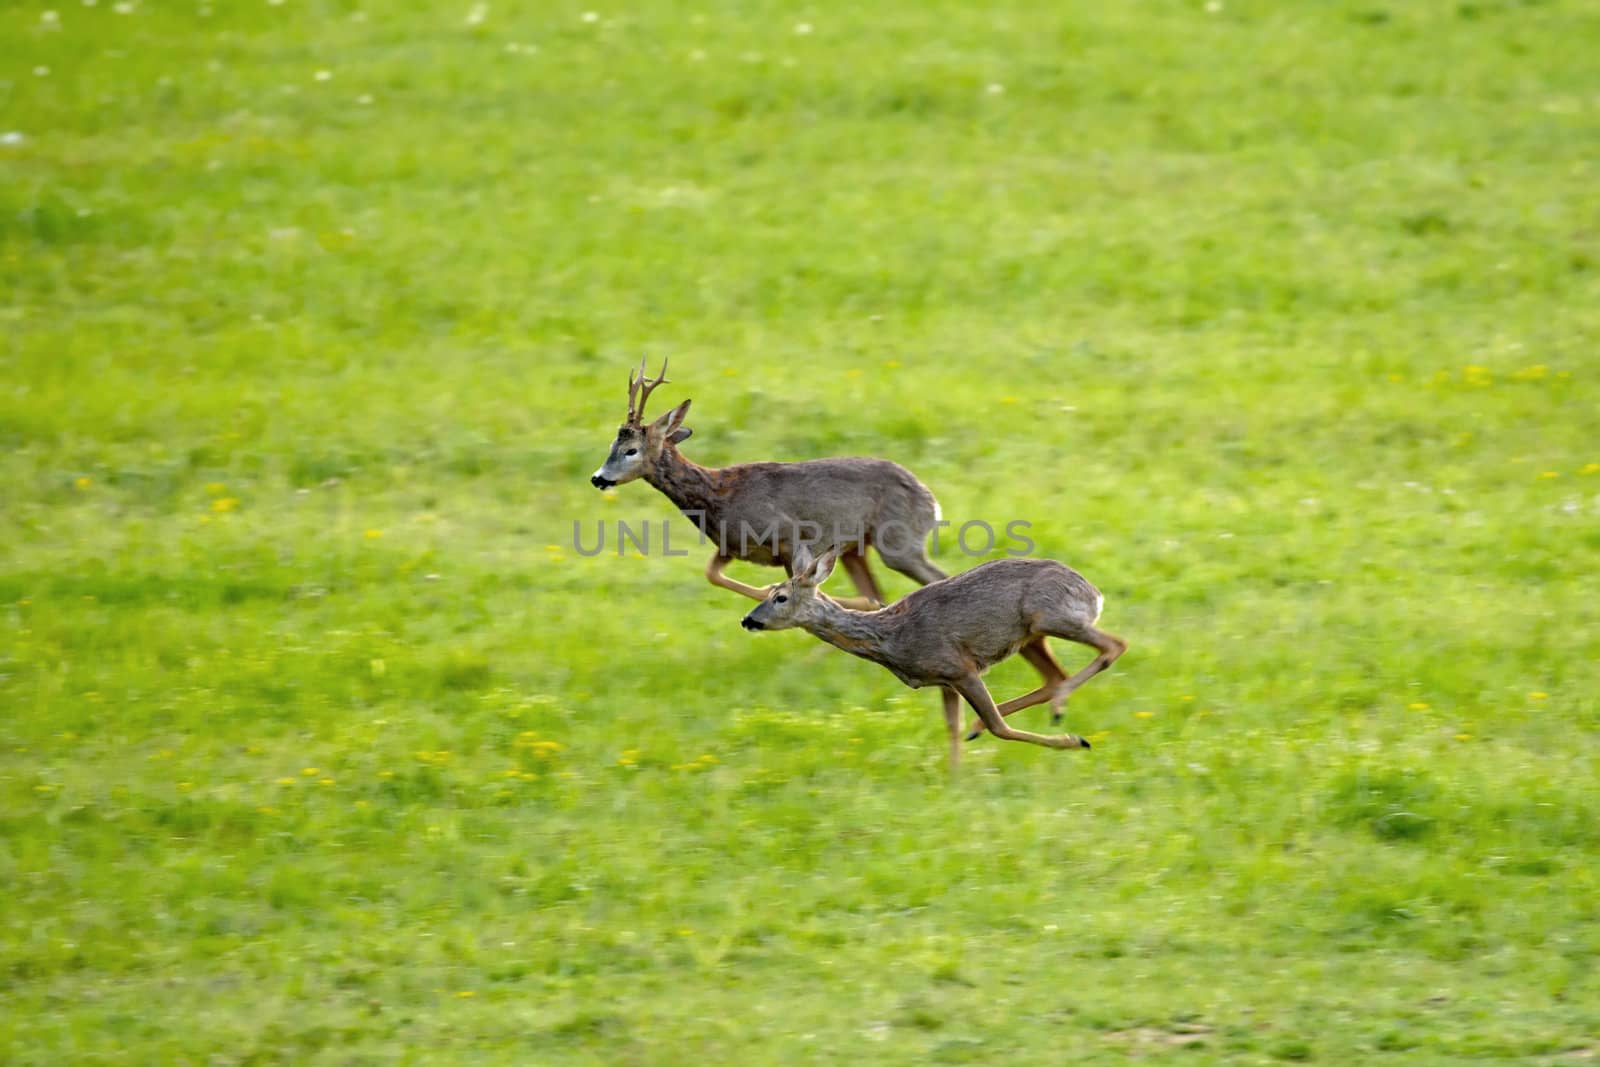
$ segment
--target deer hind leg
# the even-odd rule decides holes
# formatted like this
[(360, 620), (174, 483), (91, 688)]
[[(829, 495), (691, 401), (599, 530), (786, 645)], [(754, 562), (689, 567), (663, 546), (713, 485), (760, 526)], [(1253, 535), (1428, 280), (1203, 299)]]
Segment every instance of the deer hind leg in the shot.
[(923, 585), (949, 577), (932, 563), (926, 553), (925, 543), (919, 542), (907, 545), (887, 545), (879, 542), (874, 545), (885, 564), (892, 569), (909, 577)]
[(1091, 678), (1105, 670), (1127, 650), (1128, 644), (1124, 639), (1096, 628), (1090, 625), (1050, 632), (1054, 635), (1095, 648), (1098, 654), (1088, 665), (1074, 674), (1061, 685), (1057, 696), (1052, 702), (1053, 721), (1059, 721), (1061, 713), (1060, 706), (1067, 697)]
[(706, 578), (712, 584), (741, 594), (759, 601), (766, 600), (767, 590), (754, 587), (738, 581), (722, 573), (732, 558), (718, 553), (713, 555), (706, 569)]
[(843, 606), (857, 610), (875, 610), (883, 606), (883, 596), (869, 568), (865, 557), (859, 547), (853, 547), (845, 550), (840, 556), (839, 560), (861, 596), (857, 598), (834, 598)]
[(945, 686), (942, 690), (944, 716), (949, 734), (949, 764), (952, 775), (956, 772), (959, 764), (961, 748), (961, 735), (960, 728), (961, 718), (959, 693)]
[(1072, 734), (1054, 735), (1044, 735), (1012, 728), (1005, 721), (982, 680), (975, 672), (949, 684), (971, 705), (990, 733), (1002, 740), (1022, 741), (1056, 749), (1089, 748), (1089, 743), (1081, 737)]
[[(1039, 636), (1018, 648), (1018, 653), (1038, 670), (1042, 678), (1040, 687), (1028, 693), (1000, 704), (997, 709), (1003, 717), (1032, 706), (1049, 701), (1052, 705), (1052, 721), (1060, 721), (1059, 703), (1063, 698), (1059, 691), (1062, 684), (1067, 681), (1067, 675), (1050, 651), (1044, 636)], [(975, 719), (969, 728), (966, 737), (969, 742), (979, 736), (985, 730), (982, 721)]]

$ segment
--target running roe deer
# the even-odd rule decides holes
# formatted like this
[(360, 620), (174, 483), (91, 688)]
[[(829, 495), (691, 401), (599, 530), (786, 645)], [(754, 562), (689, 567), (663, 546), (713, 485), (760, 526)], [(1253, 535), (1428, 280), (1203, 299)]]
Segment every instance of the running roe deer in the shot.
[(926, 540), (940, 516), (933, 493), (906, 469), (887, 460), (859, 457), (823, 459), (792, 463), (760, 462), (717, 468), (702, 467), (683, 457), (676, 447), (693, 433), (683, 424), (691, 403), (688, 399), (648, 425), (643, 422), (644, 405), (652, 391), (667, 380), (665, 359), (659, 377), (648, 379), (642, 360), (637, 379), (630, 370), (628, 412), (604, 463), (590, 479), (601, 490), (642, 478), (662, 492), (717, 545), (705, 575), (711, 583), (761, 601), (767, 592), (723, 575), (723, 570), (732, 559), (783, 567), (791, 575), (794, 552), (803, 541), (816, 540), (816, 552), (833, 547), (862, 599), (841, 601), (851, 607), (877, 607), (884, 599), (865, 559), (865, 548), (875, 547), (886, 565), (924, 585), (946, 577), (926, 556)]
[[(815, 592), (833, 569), (836, 553), (831, 551), (811, 560), (803, 551), (792, 575), (741, 620), (746, 630), (800, 628), (841, 649), (884, 666), (910, 687), (941, 686), (952, 770), (958, 765), (961, 741), (959, 695), (978, 715), (966, 739), (974, 739), (986, 728), (998, 738), (1030, 742), (1056, 749), (1089, 748), (1089, 742), (1076, 734), (1044, 735), (1011, 728), (1004, 720), (1010, 713), (1049, 701), (1054, 723), (1060, 720), (1065, 699), (1090, 678), (1109, 667), (1128, 647), (1124, 640), (1095, 627), (1103, 605), (1103, 596), (1074, 569), (1053, 560), (1020, 557), (995, 560), (915, 590), (886, 608), (868, 612), (846, 611)], [(1040, 650), (1054, 669), (1047, 672), (1038, 659), (1030, 658), (1046, 677), (1039, 689), (996, 706), (980, 675), (992, 665), (1030, 648)], [(1055, 662), (1044, 642), (1053, 636), (1094, 647), (1098, 654), (1090, 664), (1069, 678)]]

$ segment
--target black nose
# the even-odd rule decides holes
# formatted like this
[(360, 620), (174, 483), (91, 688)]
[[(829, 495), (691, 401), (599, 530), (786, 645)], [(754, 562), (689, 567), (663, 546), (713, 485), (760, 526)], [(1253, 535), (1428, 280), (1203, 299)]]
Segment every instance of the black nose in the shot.
[(741, 621), (741, 625), (746, 629), (750, 631), (758, 631), (764, 629), (764, 624), (746, 615)]
[(604, 489), (614, 486), (616, 483), (598, 474), (591, 476), (591, 484), (597, 488)]

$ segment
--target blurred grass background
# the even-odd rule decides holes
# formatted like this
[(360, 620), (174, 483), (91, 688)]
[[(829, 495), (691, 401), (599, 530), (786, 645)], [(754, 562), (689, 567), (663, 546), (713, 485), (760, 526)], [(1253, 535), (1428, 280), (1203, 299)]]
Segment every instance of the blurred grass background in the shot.
[[(17, 1063), (753, 1062), (1567, 1062), (1598, 1055), (1600, 555), (1597, 5), (1581, 0), (1041, 5), (334, 3), (74, 2), (0, 5), (0, 368), (0, 885), (0, 1058)], [(602, 496), (587, 485), (623, 412), (625, 371), (642, 353), (673, 358), (658, 410), (691, 395), (698, 462), (883, 454), (915, 469), (954, 520), (1031, 521), (1033, 540), (1095, 580), (1131, 653), (1073, 699), (1066, 726), (1096, 740), (1086, 755), (976, 741), (958, 783), (945, 778), (938, 699), (799, 633), (751, 637), (736, 626), (747, 603), (702, 581), (702, 560), (573, 552), (573, 523), (662, 521), (672, 508), (642, 483)], [(1015, 662), (990, 677), (1001, 697), (1034, 685)]]

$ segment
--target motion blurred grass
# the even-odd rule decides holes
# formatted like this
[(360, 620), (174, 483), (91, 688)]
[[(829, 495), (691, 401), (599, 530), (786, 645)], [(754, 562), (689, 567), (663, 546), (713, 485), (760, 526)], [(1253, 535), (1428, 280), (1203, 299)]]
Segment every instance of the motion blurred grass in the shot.
[[(1000, 1063), (1549, 1061), (1599, 1053), (1600, 444), (1597, 8), (1589, 2), (1032, 5), (929, 3), (574, 6), (288, 2), (7, 5), (0, 12), (0, 247), (5, 277), (0, 536), (0, 1057), (10, 1062)], [(980, 740), (948, 783), (936, 699), (801, 634), (744, 635), (741, 600), (704, 584), (700, 559), (573, 552), (573, 522), (664, 520), (672, 509), (643, 484), (603, 497), (585, 484), (622, 412), (625, 367), (643, 352), (674, 360), (661, 405), (694, 396), (692, 457), (710, 463), (868, 452), (902, 460), (938, 492), (948, 519), (1029, 520), (1040, 550), (1088, 573), (1133, 651), (1073, 700), (1067, 726), (1096, 740), (1082, 757)], [(1007, 663), (990, 680), (1001, 695), (1032, 686), (1027, 668)]]

